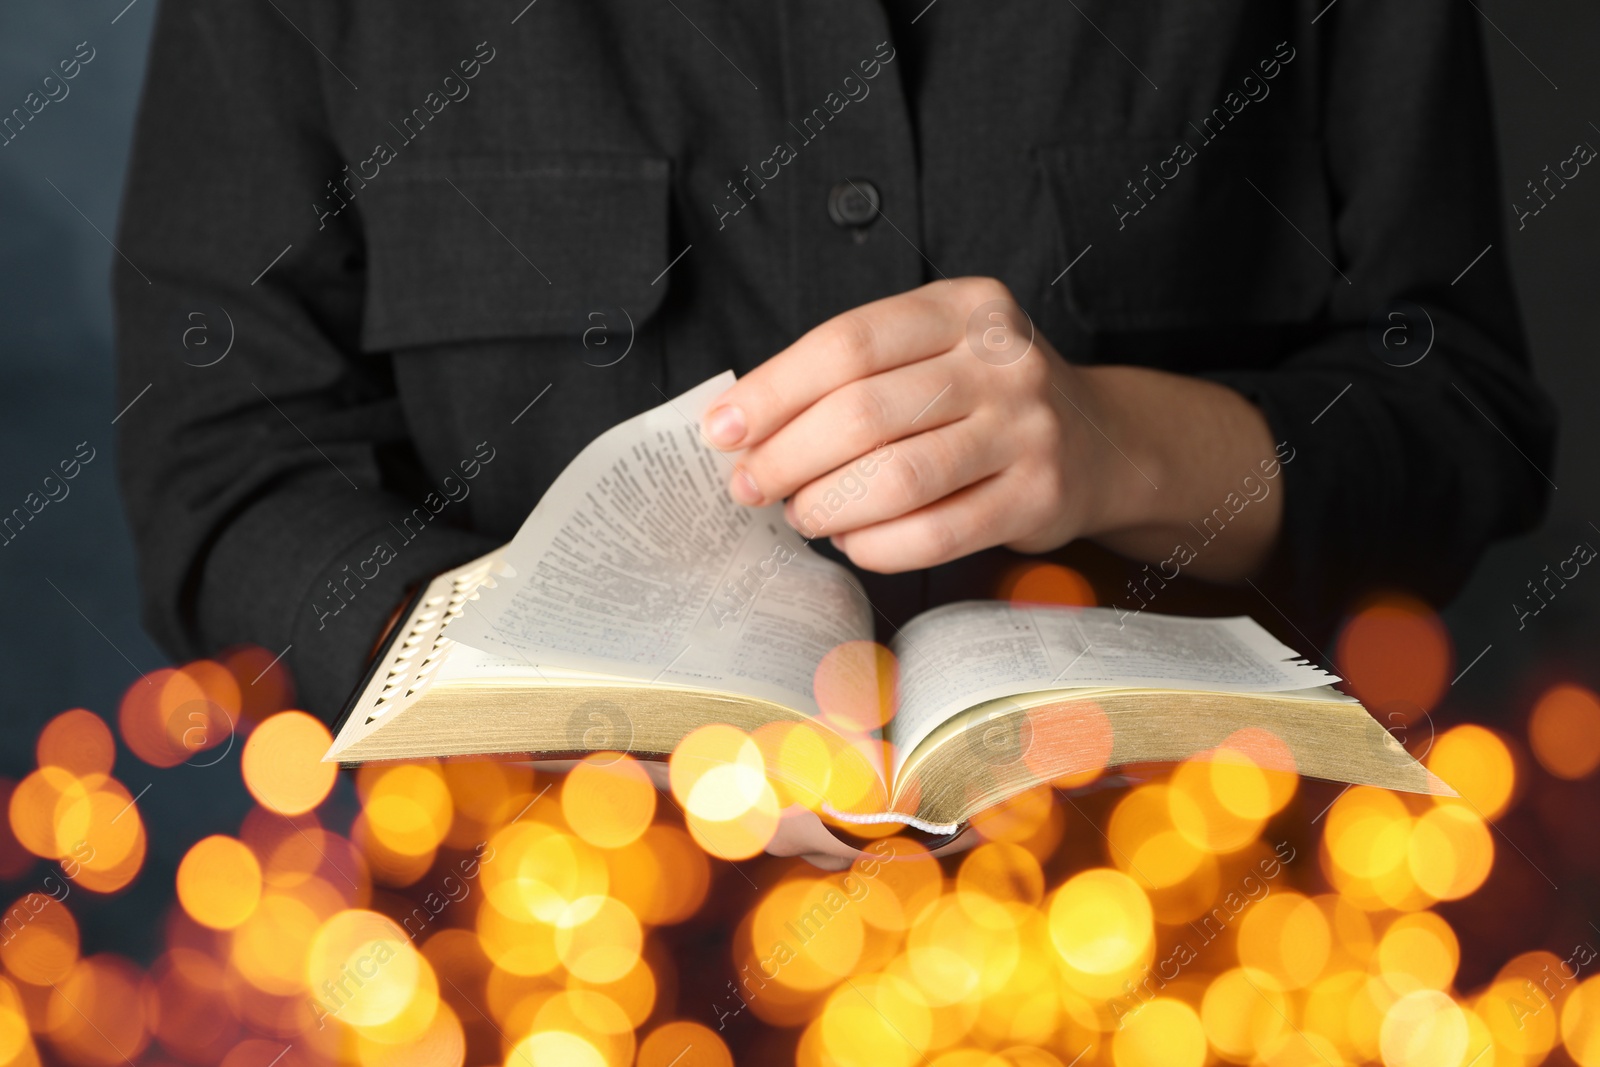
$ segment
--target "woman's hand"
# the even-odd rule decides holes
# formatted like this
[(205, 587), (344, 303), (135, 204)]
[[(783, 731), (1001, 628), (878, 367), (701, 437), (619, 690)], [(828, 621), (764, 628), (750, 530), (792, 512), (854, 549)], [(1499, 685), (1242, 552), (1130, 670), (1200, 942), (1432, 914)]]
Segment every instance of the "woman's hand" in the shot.
[[(787, 520), (808, 538), (826, 536), (858, 566), (885, 573), (931, 567), (999, 544), (1027, 553), (1045, 552), (1085, 536), (1152, 563), (1166, 555), (1187, 523), (1210, 512), (1274, 447), (1261, 413), (1232, 390), (1202, 380), (1128, 367), (1077, 367), (1066, 362), (1030, 322), (1004, 285), (992, 279), (966, 278), (934, 283), (854, 309), (820, 325), (736, 383), (706, 412), (702, 430), (716, 448), (745, 451), (729, 484), (734, 499), (753, 506), (785, 499)], [(1242, 579), (1262, 562), (1276, 535), (1282, 505), (1273, 497), (1270, 506), (1252, 508), (1242, 530), (1189, 569), (1200, 577)]]
[[(851, 843), (831, 831), (816, 813), (795, 804), (782, 812), (778, 826), (764, 850), (769, 854), (780, 857), (801, 857), (814, 866), (826, 870), (844, 870), (871, 847), (867, 842)], [(671, 796), (669, 765), (663, 761), (644, 760), (639, 763), (658, 789)], [(931, 852), (936, 856), (950, 855), (970, 849), (978, 843), (980, 837), (968, 826), (958, 837)], [(549, 773), (566, 773), (582, 761), (540, 761), (533, 765)]]
[[(764, 850), (769, 854), (782, 857), (798, 856), (815, 866), (825, 870), (843, 870), (865, 853), (873, 851), (873, 845), (866, 841), (851, 843), (832, 832), (815, 812), (796, 806), (784, 811), (774, 837)], [(932, 850), (934, 856), (952, 855), (972, 848), (981, 841), (978, 833), (969, 825), (953, 840)]]

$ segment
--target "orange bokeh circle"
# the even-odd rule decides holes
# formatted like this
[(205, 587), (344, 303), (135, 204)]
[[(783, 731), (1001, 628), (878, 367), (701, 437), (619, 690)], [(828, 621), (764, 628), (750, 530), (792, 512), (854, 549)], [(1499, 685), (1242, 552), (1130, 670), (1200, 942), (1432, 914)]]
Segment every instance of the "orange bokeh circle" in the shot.
[(1529, 724), (1529, 741), (1535, 757), (1544, 769), (1556, 777), (1574, 780), (1589, 776), (1600, 764), (1600, 698), (1594, 691), (1580, 685), (1562, 684), (1547, 690), (1534, 707)]
[(1403, 700), (1427, 712), (1436, 706), (1448, 686), (1453, 659), (1452, 641), (1437, 613), (1415, 598), (1396, 595), (1384, 597), (1366, 606), (1346, 623), (1338, 638), (1336, 657), (1341, 673), (1369, 708)]
[(333, 740), (324, 723), (301, 711), (290, 710), (273, 715), (254, 729), (245, 743), (241, 757), (241, 771), (247, 788), (261, 805), (282, 815), (298, 815), (312, 810), (326, 798), (337, 777), (338, 765), (321, 759)]

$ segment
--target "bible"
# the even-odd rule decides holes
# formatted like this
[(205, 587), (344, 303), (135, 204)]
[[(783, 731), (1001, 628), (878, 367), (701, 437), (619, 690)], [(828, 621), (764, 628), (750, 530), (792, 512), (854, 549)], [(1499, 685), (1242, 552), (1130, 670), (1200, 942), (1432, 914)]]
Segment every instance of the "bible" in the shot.
[(1413, 792), (1453, 794), (1354, 699), (1333, 688), (1338, 678), (1304, 660), (1247, 617), (1209, 619), (999, 601), (969, 601), (933, 607), (890, 634), (875, 633), (873, 606), (850, 570), (812, 551), (776, 504), (753, 509), (734, 503), (725, 488), (734, 460), (706, 444), (697, 428), (705, 407), (734, 381), (727, 372), (600, 435), (557, 477), (509, 545), (431, 580), (406, 610), (344, 712), (325, 760), (343, 763), (465, 756), (569, 759), (606, 751), (667, 760), (682, 739), (706, 725), (727, 724), (754, 737), (768, 773), (837, 824), (900, 823), (934, 835), (954, 834), (978, 812), (1044, 782), (1088, 777), (1109, 768), (1226, 753), (1264, 769)]

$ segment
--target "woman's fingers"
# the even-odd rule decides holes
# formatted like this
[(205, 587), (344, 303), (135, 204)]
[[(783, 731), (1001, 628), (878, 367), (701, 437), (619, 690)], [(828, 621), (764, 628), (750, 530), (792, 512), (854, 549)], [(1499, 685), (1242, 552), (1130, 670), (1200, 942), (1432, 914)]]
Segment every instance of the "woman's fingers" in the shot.
[(990, 547), (1009, 543), (1036, 522), (1033, 512), (1054, 497), (1053, 489), (1041, 486), (1035, 494), (1023, 482), (1027, 476), (1017, 467), (1011, 467), (908, 514), (836, 536), (835, 545), (861, 568), (884, 573), (896, 573), (932, 567)]
[(980, 287), (996, 284), (978, 279), (962, 279), (955, 282), (937, 282), (858, 307), (825, 322), (739, 380), (707, 412), (702, 426), (710, 443), (724, 451), (759, 444), (825, 396), (853, 382), (954, 348), (964, 335), (972, 297)]
[(861, 855), (861, 851), (836, 837), (821, 821), (815, 812), (799, 808), (784, 812), (775, 835), (765, 849), (769, 854), (782, 857), (801, 856), (814, 865), (829, 870), (843, 870)]
[(1003, 469), (1012, 451), (1002, 435), (986, 431), (978, 418), (967, 418), (884, 445), (871, 455), (869, 464), (855, 462), (832, 471), (795, 492), (786, 510), (787, 521), (807, 538), (839, 535), (911, 514)]
[(741, 503), (756, 505), (784, 499), (807, 485), (853, 464), (859, 458), (904, 438), (947, 425), (969, 413), (974, 393), (957, 385), (963, 369), (957, 359), (949, 355), (922, 360), (856, 381), (829, 393), (739, 459), (740, 474), (731, 481), (731, 492)]

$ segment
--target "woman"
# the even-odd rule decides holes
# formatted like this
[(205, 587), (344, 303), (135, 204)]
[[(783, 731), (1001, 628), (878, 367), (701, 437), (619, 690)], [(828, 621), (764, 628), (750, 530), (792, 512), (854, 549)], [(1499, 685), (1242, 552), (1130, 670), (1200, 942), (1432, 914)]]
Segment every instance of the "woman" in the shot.
[[(1534, 526), (1544, 506), (1554, 415), (1530, 375), (1499, 236), (1493, 149), (1474, 12), (1447, 0), (1192, 4), (918, 3), (458, 3), (167, 0), (162, 5), (129, 180), (116, 275), (123, 401), (150, 392), (121, 422), (123, 474), (152, 632), (178, 657), (245, 640), (282, 650), (311, 710), (334, 715), (406, 587), (506, 540), (563, 465), (596, 433), (730, 366), (743, 376), (704, 426), (719, 447), (748, 450), (729, 490), (748, 504), (789, 498), (791, 521), (853, 562), (888, 625), (941, 601), (993, 594), (1023, 558), (1049, 555), (1089, 575), (1099, 601), (1123, 610), (1244, 612), (1315, 641), (1359, 595), (1399, 587), (1440, 603), (1457, 589), (1488, 542)], [(319, 598), (425, 501), (429, 522), (331, 606)], [(888, 443), (894, 451), (859, 498), (834, 508), (828, 493), (860, 457)], [(199, 359), (182, 341), (199, 321), (220, 345)], [(470, 462), (481, 465), (467, 492), (440, 488)]]

